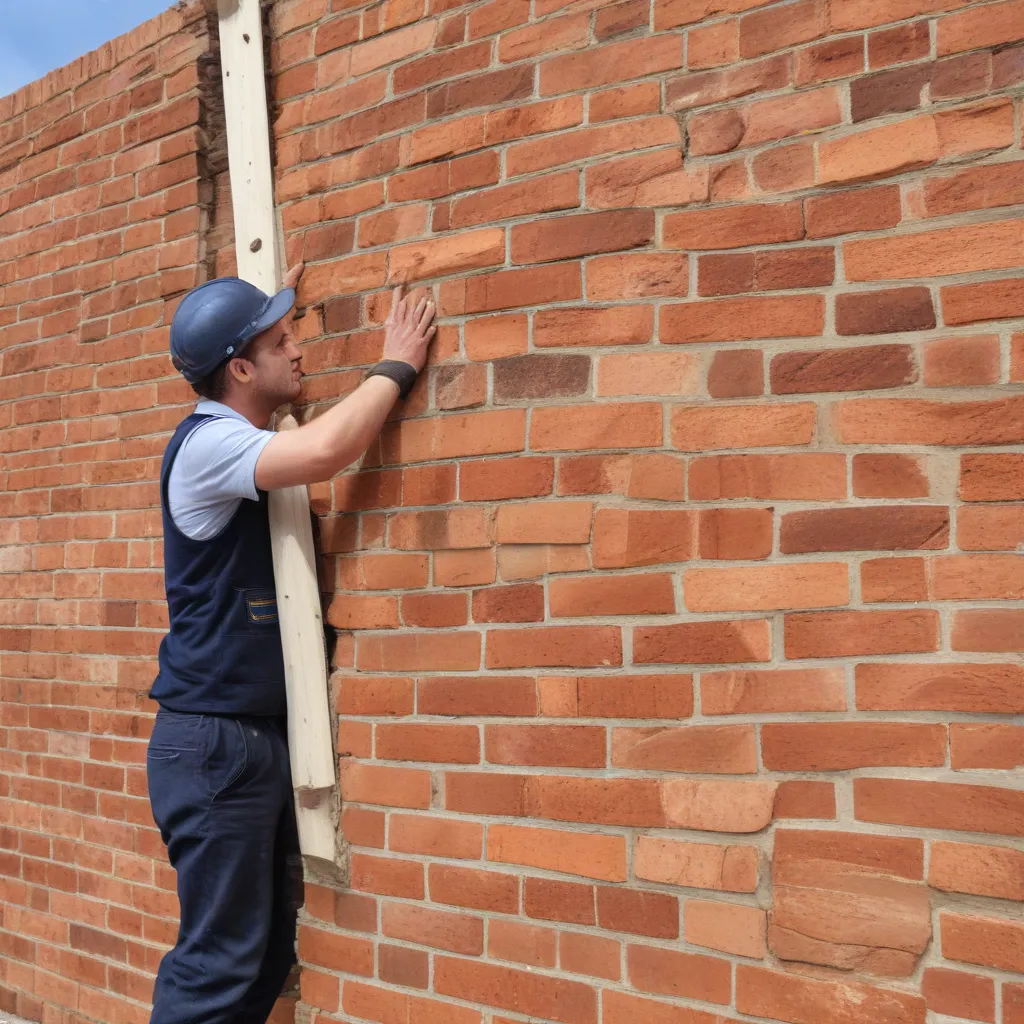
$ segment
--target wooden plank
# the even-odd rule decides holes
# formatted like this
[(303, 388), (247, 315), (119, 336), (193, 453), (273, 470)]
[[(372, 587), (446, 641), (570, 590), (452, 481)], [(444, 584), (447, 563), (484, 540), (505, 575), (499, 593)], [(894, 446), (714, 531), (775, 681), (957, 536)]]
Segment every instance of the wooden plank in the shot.
[(260, 0), (218, 0), (219, 30), (232, 199), (235, 229), (238, 276), (272, 295), (278, 288), (281, 276), (275, 239), (275, 209), (274, 205)]
[[(337, 836), (338, 806), (323, 626), (306, 486), (270, 491), (269, 501), (274, 567), (288, 696), (290, 758), (301, 853), (334, 864), (339, 862)], [(277, 292), (281, 280), (272, 179), (260, 0), (218, 0), (219, 29), (238, 271), (238, 275), (270, 294)], [(295, 427), (295, 418), (285, 417), (279, 427)]]

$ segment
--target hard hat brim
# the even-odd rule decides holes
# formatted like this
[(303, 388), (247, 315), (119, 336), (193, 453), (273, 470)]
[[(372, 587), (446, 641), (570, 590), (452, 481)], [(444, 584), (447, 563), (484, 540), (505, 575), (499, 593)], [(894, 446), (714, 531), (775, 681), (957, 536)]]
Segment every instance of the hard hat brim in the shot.
[(267, 305), (261, 313), (247, 328), (241, 340), (244, 345), (261, 333), (271, 327), (287, 315), (294, 303), (296, 294), (294, 288), (285, 288), (272, 297)]

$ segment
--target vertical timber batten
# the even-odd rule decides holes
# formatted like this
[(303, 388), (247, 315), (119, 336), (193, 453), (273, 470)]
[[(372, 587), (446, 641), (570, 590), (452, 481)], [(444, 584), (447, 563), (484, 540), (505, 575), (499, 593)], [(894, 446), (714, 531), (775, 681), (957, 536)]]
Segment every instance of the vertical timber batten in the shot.
[[(269, 501), (274, 567), (285, 664), (289, 718), (289, 744), (300, 844), (302, 855), (333, 863), (337, 860), (337, 793), (320, 600), (306, 486), (271, 491)], [(279, 287), (281, 276), (276, 236), (260, 0), (218, 0), (219, 31), (237, 257), (238, 276), (272, 295)], [(295, 427), (295, 420), (286, 416), (281, 428)]]

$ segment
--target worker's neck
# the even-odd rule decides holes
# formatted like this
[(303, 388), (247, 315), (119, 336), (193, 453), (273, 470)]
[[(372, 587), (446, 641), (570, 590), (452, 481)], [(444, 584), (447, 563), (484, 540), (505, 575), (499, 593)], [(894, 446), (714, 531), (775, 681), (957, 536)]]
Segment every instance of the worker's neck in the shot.
[(269, 408), (255, 396), (247, 393), (240, 394), (232, 393), (221, 399), (221, 403), (239, 413), (257, 428), (266, 429), (276, 408)]

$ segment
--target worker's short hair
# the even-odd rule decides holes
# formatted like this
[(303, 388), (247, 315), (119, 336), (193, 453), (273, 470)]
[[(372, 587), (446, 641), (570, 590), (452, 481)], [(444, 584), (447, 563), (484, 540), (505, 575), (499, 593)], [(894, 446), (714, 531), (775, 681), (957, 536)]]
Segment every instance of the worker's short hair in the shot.
[(192, 388), (199, 397), (213, 401), (221, 401), (226, 396), (228, 389), (228, 368), (230, 360), (223, 363), (212, 372), (199, 380), (191, 383)]

